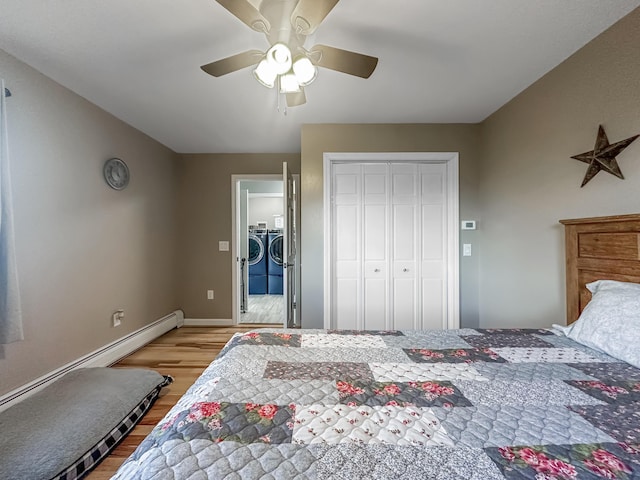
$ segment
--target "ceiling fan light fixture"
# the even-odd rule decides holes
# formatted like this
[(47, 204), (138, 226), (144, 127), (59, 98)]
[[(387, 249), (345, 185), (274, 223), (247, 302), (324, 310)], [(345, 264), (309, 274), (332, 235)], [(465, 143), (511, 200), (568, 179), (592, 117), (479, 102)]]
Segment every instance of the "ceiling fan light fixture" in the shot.
[(300, 92), (300, 84), (299, 84), (295, 74), (290, 73), (280, 76), (280, 93), (295, 93)]
[(266, 52), (266, 60), (278, 76), (286, 73), (291, 69), (292, 63), (292, 57), (291, 52), (288, 46), (282, 43), (276, 43)]
[(264, 59), (259, 62), (257, 66), (253, 71), (253, 73), (258, 82), (268, 88), (273, 88), (275, 84), (276, 79), (278, 75), (267, 60)]
[(312, 83), (315, 79), (317, 75), (317, 69), (312, 63), (308, 57), (302, 55), (297, 57), (293, 63), (293, 67), (292, 68), (298, 83), (301, 86), (306, 86)]

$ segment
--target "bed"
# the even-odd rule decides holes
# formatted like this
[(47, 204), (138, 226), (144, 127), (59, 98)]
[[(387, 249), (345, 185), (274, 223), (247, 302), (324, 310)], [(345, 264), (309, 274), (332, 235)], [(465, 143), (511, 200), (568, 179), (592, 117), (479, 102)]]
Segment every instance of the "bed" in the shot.
[(592, 219), (565, 220), (567, 251), (567, 325), (546, 329), (469, 329), (415, 332), (403, 331), (260, 330), (235, 335), (216, 359), (115, 474), (114, 479), (286, 479), (290, 478), (347, 479), (559, 479), (640, 478), (640, 240), (640, 214)]

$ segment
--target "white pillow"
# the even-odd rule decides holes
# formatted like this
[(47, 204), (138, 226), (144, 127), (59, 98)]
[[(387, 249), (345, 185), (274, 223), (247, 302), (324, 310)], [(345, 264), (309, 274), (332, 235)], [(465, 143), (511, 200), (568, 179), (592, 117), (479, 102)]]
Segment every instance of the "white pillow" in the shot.
[(599, 280), (585, 285), (592, 293), (592, 298), (583, 311), (578, 320), (564, 330), (565, 335), (577, 342), (605, 353), (613, 357), (640, 368), (640, 284), (607, 280)]

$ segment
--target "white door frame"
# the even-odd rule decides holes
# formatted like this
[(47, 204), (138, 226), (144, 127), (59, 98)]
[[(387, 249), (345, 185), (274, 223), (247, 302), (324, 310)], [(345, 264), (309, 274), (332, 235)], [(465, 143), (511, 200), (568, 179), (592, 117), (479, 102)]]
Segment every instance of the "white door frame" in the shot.
[(455, 329), (460, 327), (459, 285), (459, 152), (390, 152), (378, 153), (356, 152), (352, 153), (330, 152), (325, 152), (323, 156), (323, 184), (324, 202), (323, 206), (324, 238), (324, 329), (331, 329), (331, 281), (333, 272), (331, 253), (332, 236), (331, 211), (332, 164), (349, 162), (360, 163), (382, 162), (387, 163), (437, 163), (446, 164), (447, 186), (447, 233), (449, 241), (447, 247), (447, 309), (448, 315), (447, 328)]
[(240, 302), (239, 298), (240, 286), (239, 264), (240, 214), (238, 206), (239, 202), (240, 189), (238, 188), (241, 181), (267, 180), (272, 181), (282, 181), (282, 174), (233, 174), (231, 177), (232, 189), (231, 187), (232, 199), (232, 250), (231, 254), (232, 270), (232, 324), (237, 325), (240, 319)]

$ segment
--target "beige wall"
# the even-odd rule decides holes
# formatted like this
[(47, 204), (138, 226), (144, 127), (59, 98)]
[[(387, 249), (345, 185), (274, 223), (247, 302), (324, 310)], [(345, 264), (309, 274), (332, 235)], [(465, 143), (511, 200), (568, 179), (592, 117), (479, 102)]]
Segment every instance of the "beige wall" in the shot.
[[(465, 125), (359, 124), (342, 125), (332, 124), (318, 125), (304, 125), (302, 129), (301, 185), (302, 238), (301, 255), (302, 306), (301, 319), (304, 328), (323, 328), (323, 320), (323, 156), (324, 152), (460, 152), (460, 219), (473, 219), (478, 217), (478, 200), (476, 188), (480, 159), (480, 127), (476, 125)], [(478, 322), (478, 265), (477, 256), (460, 258), (461, 280), (461, 325), (466, 326), (477, 326)], [(476, 244), (476, 232), (462, 232), (460, 242)]]
[[(300, 157), (296, 154), (191, 154), (182, 156), (178, 170), (179, 197), (178, 274), (178, 295), (186, 317), (202, 319), (232, 319), (232, 267), (231, 252), (218, 252), (218, 242), (224, 240), (232, 242), (231, 177), (235, 174), (282, 174), (282, 162), (286, 161), (293, 173), (300, 173)], [(207, 300), (206, 292), (209, 288), (215, 291), (215, 300)]]
[(564, 238), (559, 219), (640, 212), (640, 139), (630, 145), (617, 159), (626, 180), (601, 172), (584, 187), (579, 188), (588, 166), (569, 157), (593, 149), (599, 124), (603, 125), (612, 143), (640, 133), (640, 10), (639, 8), (548, 74), (489, 118), (483, 125), (484, 155), (479, 185), (481, 204), (480, 231), (483, 252), (480, 257), (480, 324), (485, 327), (545, 326), (565, 321), (564, 282)]
[[(0, 347), (0, 395), (150, 323), (178, 307), (174, 286), (174, 270), (175, 191), (173, 178), (176, 154), (0, 50), (0, 71), (13, 95), (7, 102), (13, 184), (17, 255), (24, 321), (25, 340)], [(127, 162), (131, 171), (131, 183), (125, 191), (117, 192), (106, 185), (102, 177), (103, 161), (116, 155)], [(112, 328), (110, 315), (118, 308), (124, 308), (126, 317), (120, 327)]]

